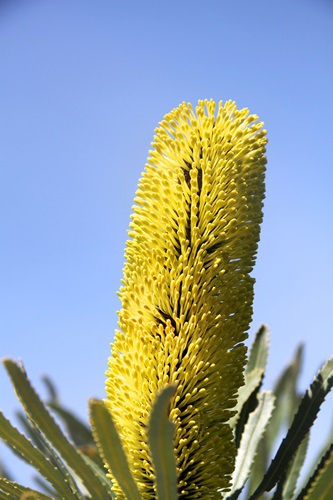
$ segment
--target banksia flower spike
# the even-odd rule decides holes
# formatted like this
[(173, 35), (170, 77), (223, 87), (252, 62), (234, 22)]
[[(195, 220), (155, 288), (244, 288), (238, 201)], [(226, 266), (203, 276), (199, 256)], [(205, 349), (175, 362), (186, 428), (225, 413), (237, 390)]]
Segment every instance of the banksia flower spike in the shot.
[[(158, 392), (171, 382), (178, 388), (170, 406), (170, 418), (176, 425), (174, 447), (177, 465), (179, 498), (221, 498), (219, 491), (228, 488), (236, 454), (232, 432), (228, 422), (233, 413), (238, 389), (243, 383), (243, 369), (246, 358), (245, 340), (251, 319), (254, 280), (251, 276), (258, 244), (264, 194), (265, 152), (266, 138), (262, 123), (246, 109), (238, 110), (232, 100), (217, 106), (211, 101), (200, 101), (194, 110), (190, 104), (184, 103), (167, 115), (157, 128), (152, 150), (138, 188), (125, 256), (126, 260), (123, 283), (120, 293), (122, 307), (118, 317), (120, 330), (116, 332), (107, 374), (107, 403), (119, 432), (132, 474), (137, 484), (142, 498), (156, 498), (153, 465), (150, 458), (146, 432), (151, 408)], [(125, 498), (115, 480), (116, 497)]]

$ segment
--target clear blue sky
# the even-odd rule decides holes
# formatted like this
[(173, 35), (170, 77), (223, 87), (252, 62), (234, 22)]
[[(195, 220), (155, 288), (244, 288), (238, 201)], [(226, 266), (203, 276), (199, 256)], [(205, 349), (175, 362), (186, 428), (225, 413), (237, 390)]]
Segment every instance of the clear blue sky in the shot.
[[(267, 186), (264, 224), (255, 275), (257, 280), (251, 336), (263, 321), (271, 327), (271, 351), (266, 387), (270, 387), (300, 341), (307, 343), (302, 385), (304, 389), (324, 359), (332, 354), (333, 213), (332, 180), (333, 1), (329, 0), (178, 1), (36, 0), (0, 1), (0, 227), (1, 235), (0, 258), (1, 292), (0, 300), (1, 356), (21, 358), (36, 388), (45, 395), (40, 379), (46, 372), (56, 383), (65, 403), (85, 416), (89, 396), (104, 397), (104, 373), (117, 320), (118, 300), (116, 296), (122, 274), (124, 245), (136, 185), (145, 163), (155, 127), (165, 114), (184, 100), (195, 103), (200, 98), (235, 99), (239, 107), (248, 107), (264, 121), (269, 135)], [(0, 405), (9, 417), (18, 406), (3, 367), (0, 372)], [(316, 435), (319, 442), (332, 418), (332, 396)], [(17, 469), (22, 483), (26, 473)], [(0, 454), (7, 457), (1, 445)]]

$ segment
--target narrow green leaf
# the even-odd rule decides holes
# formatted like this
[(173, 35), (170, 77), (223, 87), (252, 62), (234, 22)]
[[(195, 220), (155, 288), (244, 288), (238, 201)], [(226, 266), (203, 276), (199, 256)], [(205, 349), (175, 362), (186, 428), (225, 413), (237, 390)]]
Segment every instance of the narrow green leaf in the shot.
[(34, 475), (33, 478), (35, 484), (40, 487), (41, 491), (43, 491), (44, 494), (50, 496), (52, 499), (57, 498), (57, 492), (51, 487), (49, 483), (45, 481), (43, 477)]
[(308, 482), (297, 498), (297, 500), (331, 500), (333, 497), (333, 442), (323, 456)]
[(244, 385), (239, 388), (237, 399), (237, 403), (235, 407), (236, 414), (229, 419), (229, 425), (233, 428), (235, 428), (240, 418), (242, 410), (245, 405), (252, 395), (256, 395), (260, 388), (262, 381), (263, 375), (263, 371), (260, 369), (255, 369), (245, 375), (245, 381)]
[(27, 498), (29, 497), (22, 497), (28, 493), (36, 496), (30, 498), (35, 498), (39, 500), (52, 500), (52, 498), (37, 491), (23, 486), (15, 482), (10, 481), (2, 478), (0, 478), (0, 495), (4, 494), (13, 500), (20, 500), (23, 498)]
[(257, 452), (258, 446), (271, 416), (274, 406), (274, 402), (275, 398), (272, 392), (263, 392), (258, 395), (258, 407), (249, 416), (248, 422), (245, 426), (236, 459), (235, 468), (232, 477), (232, 488), (231, 493), (227, 498), (231, 500), (238, 498), (250, 474), (252, 465)]
[(47, 406), (53, 410), (61, 419), (65, 426), (73, 442), (78, 446), (85, 445), (93, 442), (92, 432), (88, 425), (83, 422), (71, 411), (65, 408), (60, 402), (57, 389), (52, 381), (49, 377), (45, 376), (42, 379), (46, 387), (49, 394), (48, 400), (46, 402)]
[(47, 376), (43, 376), (42, 379), (42, 380), (44, 383), (49, 394), (49, 396), (48, 403), (52, 403), (59, 404), (59, 401), (58, 392), (52, 380)]
[(239, 446), (244, 428), (244, 427), (248, 420), (249, 416), (256, 408), (258, 404), (258, 399), (257, 397), (262, 383), (263, 375), (263, 370), (259, 369), (254, 369), (245, 376), (245, 385), (240, 388), (239, 393), (239, 401), (243, 403), (240, 411), (238, 415), (238, 419), (236, 423), (234, 434), (235, 434), (235, 442), (237, 447)]
[(262, 325), (257, 332), (254, 340), (252, 345), (250, 349), (248, 361), (245, 370), (245, 375), (257, 369), (265, 371), (267, 362), (269, 345), (269, 331), (266, 325)]
[(19, 412), (18, 411), (17, 415), (22, 425), (27, 436), (31, 440), (33, 445), (40, 450), (47, 460), (49, 460), (52, 465), (56, 467), (63, 476), (65, 480), (68, 484), (74, 494), (80, 498), (82, 498), (82, 495), (70, 470), (66, 466), (54, 449), (50, 444), (45, 437), (36, 426), (33, 421)]
[[(103, 468), (100, 467), (95, 461), (95, 460), (86, 455), (82, 455), (84, 459), (94, 471), (96, 475), (100, 480), (110, 492), (110, 497), (111, 495), (112, 499), (116, 499), (116, 496), (114, 492), (112, 492), (112, 482), (106, 474), (105, 469), (104, 462), (103, 464)], [(103, 462), (102, 457), (101, 460)]]
[(21, 495), (20, 500), (40, 500), (41, 497), (40, 497), (39, 493), (32, 490), (25, 492)]
[(91, 468), (87, 464), (80, 453), (68, 440), (54, 420), (37, 394), (32, 387), (23, 368), (13, 361), (9, 359), (5, 359), (4, 364), (15, 388), (17, 395), (26, 411), (29, 417), (59, 453), (71, 469), (75, 472), (94, 499), (99, 499), (103, 500), (111, 498), (110, 493), (95, 475)]
[(285, 439), (282, 442), (264, 477), (262, 481), (249, 500), (253, 500), (260, 497), (260, 495), (266, 491), (270, 491), (277, 483), (284, 473), (298, 447), (310, 429), (325, 398), (333, 385), (333, 358), (330, 358), (322, 368), (308, 390), (303, 397), (293, 421)]
[(295, 354), (292, 359), (279, 378), (273, 391), (276, 397), (275, 407), (272, 414), (269, 425), (267, 428), (262, 441), (259, 446), (258, 453), (253, 466), (249, 480), (249, 492), (253, 492), (261, 481), (269, 464), (272, 452), (276, 445), (276, 440), (281, 434), (285, 427), (289, 428), (300, 402), (300, 397), (297, 390), (297, 384), (303, 356), (303, 347), (301, 344), (297, 349)]
[(60, 495), (69, 500), (77, 500), (77, 497), (74, 495), (65, 479), (57, 468), (51, 464), (39, 450), (33, 446), (31, 442), (15, 428), (10, 423), (0, 411), (0, 438), (26, 461), (32, 465), (53, 486)]
[(58, 416), (65, 425), (65, 427), (70, 437), (76, 446), (86, 445), (93, 442), (92, 432), (87, 425), (86, 425), (80, 420), (71, 412), (67, 410), (60, 405), (55, 403), (47, 403), (47, 406), (53, 410)]
[(238, 447), (241, 439), (241, 436), (250, 413), (255, 409), (258, 403), (257, 400), (257, 395), (262, 384), (268, 356), (269, 332), (266, 326), (262, 325), (256, 334), (254, 341), (250, 349), (249, 357), (247, 365), (245, 369), (244, 385), (239, 388), (237, 400), (237, 404), (235, 408), (236, 414), (229, 420), (229, 425), (234, 429), (236, 446)]
[(304, 463), (305, 458), (308, 445), (309, 437), (309, 432), (305, 437), (300, 445), (297, 450), (293, 458), (289, 467), (286, 472), (280, 480), (277, 485), (276, 493), (277, 497), (274, 494), (273, 500), (276, 498), (285, 500), (289, 500), (294, 497), (294, 493), (296, 489), (297, 483), (300, 473), (302, 467)]
[(0, 461), (0, 477), (8, 480), (13, 481), (12, 475), (10, 473), (4, 466)]
[(174, 439), (175, 425), (168, 418), (170, 399), (174, 396), (176, 389), (176, 385), (170, 385), (161, 391), (158, 395), (154, 403), (150, 417), (148, 428), (148, 442), (155, 471), (155, 482), (158, 500), (174, 500), (178, 499), (177, 486), (178, 481), (174, 448)]
[[(319, 465), (330, 449), (332, 445), (333, 441), (333, 425), (332, 427), (326, 440), (326, 441), (318, 452), (317, 456), (313, 459), (312, 464), (312, 465), (309, 470), (312, 471), (316, 471)], [(306, 483), (309, 487), (309, 477), (308, 477), (304, 479), (304, 483), (302, 488), (305, 488)]]
[(130, 471), (127, 459), (119, 436), (110, 412), (106, 407), (103, 401), (92, 399), (89, 404), (90, 408), (90, 419), (94, 438), (97, 445), (107, 467), (111, 470), (114, 477), (123, 491), (128, 500), (140, 500), (139, 491)]
[(276, 437), (277, 437), (283, 425), (290, 426), (300, 402), (301, 397), (299, 395), (297, 389), (297, 385), (303, 358), (303, 345), (299, 345), (293, 358), (286, 368), (277, 382), (273, 391), (276, 396), (276, 407), (273, 413), (268, 432), (268, 442), (267, 444), (270, 451), (274, 445)]

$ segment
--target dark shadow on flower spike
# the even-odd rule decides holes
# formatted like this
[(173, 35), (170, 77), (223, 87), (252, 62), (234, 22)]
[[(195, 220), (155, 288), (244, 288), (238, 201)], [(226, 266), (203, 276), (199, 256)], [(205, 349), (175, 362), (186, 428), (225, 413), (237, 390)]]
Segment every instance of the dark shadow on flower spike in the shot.
[(173, 317), (167, 313), (158, 308), (157, 309), (158, 313), (163, 317), (165, 321), (163, 321), (159, 318), (155, 318), (158, 325), (162, 324), (165, 329), (167, 320), (170, 320), (170, 322), (174, 330), (175, 335), (178, 335), (176, 323)]

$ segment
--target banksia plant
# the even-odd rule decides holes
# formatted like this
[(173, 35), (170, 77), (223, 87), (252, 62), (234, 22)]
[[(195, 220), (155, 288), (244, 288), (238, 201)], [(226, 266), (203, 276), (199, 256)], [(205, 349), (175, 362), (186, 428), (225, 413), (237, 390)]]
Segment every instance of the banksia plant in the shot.
[[(264, 194), (265, 152), (266, 138), (262, 123), (246, 109), (238, 110), (234, 102), (216, 105), (213, 101), (200, 101), (194, 110), (190, 104), (183, 103), (164, 118), (156, 132), (152, 150), (138, 188), (125, 256), (124, 280), (120, 293), (122, 308), (119, 314), (120, 330), (116, 332), (107, 374), (108, 406), (122, 440), (132, 473), (142, 498), (155, 498), (154, 468), (149, 453), (147, 434), (149, 416), (157, 394), (169, 384), (176, 384), (176, 392), (170, 403), (170, 418), (175, 424), (175, 448), (179, 498), (220, 498), (220, 491), (228, 487), (234, 466), (236, 451), (229, 421), (239, 388), (243, 383), (243, 370), (246, 357), (245, 340), (251, 319), (254, 281), (251, 276), (258, 244)], [(115, 482), (116, 495), (123, 499), (121, 491)]]
[[(234, 102), (199, 101), (195, 109), (184, 103), (167, 115), (157, 128), (152, 150), (138, 187), (125, 255), (124, 277), (120, 295), (119, 329), (116, 333), (107, 372), (105, 401), (93, 399), (89, 401), (90, 427), (61, 405), (53, 384), (46, 378), (49, 398), (45, 404), (33, 388), (22, 365), (6, 358), (3, 362), (26, 414), (19, 416), (24, 435), (0, 413), (0, 438), (39, 473), (36, 490), (14, 481), (5, 464), (0, 464), (0, 499), (27, 500), (34, 499), (97, 500), (142, 499), (173, 500), (191, 498), (236, 500), (241, 494), (250, 500), (274, 498), (284, 500), (331, 500), (333, 496), (333, 430), (308, 475), (299, 485), (310, 429), (326, 396), (333, 386), (333, 357), (325, 363), (302, 398), (297, 386), (302, 356), (302, 347), (282, 374), (273, 391), (262, 391), (268, 353), (268, 329), (263, 325), (257, 333), (248, 354), (244, 345), (251, 319), (254, 281), (251, 275), (255, 261), (263, 207), (266, 136), (262, 123), (246, 109), (238, 110)], [(279, 447), (276, 442), (286, 426), (290, 427)], [(54, 412), (61, 425), (53, 417)]]

